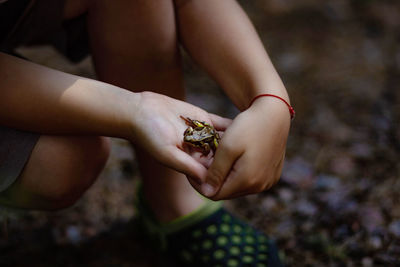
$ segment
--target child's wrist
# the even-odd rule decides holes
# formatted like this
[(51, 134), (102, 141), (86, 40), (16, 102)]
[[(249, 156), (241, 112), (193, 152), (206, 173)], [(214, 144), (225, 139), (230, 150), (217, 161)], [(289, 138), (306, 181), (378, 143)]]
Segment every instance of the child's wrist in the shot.
[(246, 91), (248, 91), (248, 96), (245, 103), (245, 108), (249, 107), (252, 100), (259, 95), (266, 94), (272, 94), (280, 97), (290, 104), (290, 99), (286, 89), (284, 85), (280, 79), (275, 79), (272, 77), (268, 77), (271, 79), (266, 79), (264, 76), (263, 78), (257, 81), (253, 81), (252, 83), (246, 85), (250, 88)]
[(138, 116), (140, 108), (140, 103), (141, 93), (135, 93), (125, 90), (120, 95), (120, 100), (115, 104), (119, 106), (118, 108), (120, 115), (119, 119), (116, 126), (119, 132), (120, 137), (126, 139), (130, 141), (134, 141), (139, 122), (138, 122), (140, 118)]
[(282, 97), (278, 95), (269, 93), (262, 93), (264, 94), (259, 94), (254, 97), (253, 98), (250, 102), (250, 103), (248, 107), (249, 109), (258, 99), (265, 98), (271, 98), (280, 101), (281, 103), (286, 105), (290, 115), (292, 121), (294, 119), (295, 115), (295, 111), (293, 107), (291, 106), (289, 102)]

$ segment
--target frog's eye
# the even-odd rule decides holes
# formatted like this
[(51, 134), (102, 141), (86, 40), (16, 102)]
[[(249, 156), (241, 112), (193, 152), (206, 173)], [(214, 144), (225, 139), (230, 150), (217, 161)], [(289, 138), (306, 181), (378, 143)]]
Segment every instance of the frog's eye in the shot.
[(184, 135), (192, 135), (193, 133), (193, 128), (191, 127), (189, 127), (185, 130)]

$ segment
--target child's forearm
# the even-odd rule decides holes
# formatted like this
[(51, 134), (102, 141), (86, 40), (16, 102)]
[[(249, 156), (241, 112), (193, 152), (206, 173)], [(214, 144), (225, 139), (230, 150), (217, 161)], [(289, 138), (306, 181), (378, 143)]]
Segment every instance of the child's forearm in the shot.
[(233, 0), (176, 0), (178, 24), (181, 41), (190, 54), (202, 67), (206, 69), (221, 86), (239, 109), (243, 110), (247, 108), (251, 100), (258, 94), (267, 93), (277, 94), (289, 101), (287, 92), (280, 78), (272, 64), (253, 26), (240, 6)]
[(88, 134), (114, 136), (128, 139), (130, 132), (129, 117), (136, 100), (140, 96), (111, 85), (49, 69), (5, 54), (0, 53), (0, 125), (5, 125), (10, 127), (49, 134)]

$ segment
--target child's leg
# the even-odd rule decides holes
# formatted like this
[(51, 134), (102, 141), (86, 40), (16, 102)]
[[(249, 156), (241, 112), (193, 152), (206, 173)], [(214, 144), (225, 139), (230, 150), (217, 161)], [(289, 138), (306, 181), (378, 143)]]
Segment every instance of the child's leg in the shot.
[[(172, 0), (138, 0), (134, 1), (124, 0), (109, 1), (105, 0), (95, 0), (89, 6), (88, 20), (91, 45), (95, 66), (99, 79), (133, 91), (153, 91), (180, 99), (184, 99), (184, 92), (180, 56), (177, 41), (174, 8)], [(201, 205), (203, 201), (189, 184), (185, 176), (161, 165), (142, 151), (136, 148), (138, 158), (143, 179), (144, 194), (148, 203), (157, 217), (161, 221), (169, 221), (179, 216), (186, 214)]]
[(20, 208), (53, 210), (67, 207), (73, 204), (94, 181), (103, 168), (107, 160), (109, 152), (108, 139), (101, 137), (83, 137), (61, 136), (47, 136), (43, 135), (39, 139), (34, 148), (22, 172), (17, 179), (10, 187), (0, 194), (0, 203), (11, 206)]
[[(274, 246), (266, 236), (231, 215), (217, 204), (201, 205), (203, 201), (191, 187), (184, 176), (162, 166), (141, 151), (137, 150), (144, 183), (145, 204), (139, 205), (144, 224), (152, 234), (159, 234), (158, 244), (167, 244), (167, 255), (176, 261), (175, 266), (281, 266)], [(89, 30), (96, 70), (100, 79), (131, 90), (151, 90), (178, 98), (184, 98), (183, 84), (175, 21), (174, 6), (172, 0), (117, 0), (113, 1), (95, 0), (89, 9)], [(159, 224), (159, 220), (165, 222), (194, 210), (201, 206), (197, 211), (170, 223)], [(149, 204), (158, 221), (154, 223), (152, 216), (146, 216), (146, 204)]]

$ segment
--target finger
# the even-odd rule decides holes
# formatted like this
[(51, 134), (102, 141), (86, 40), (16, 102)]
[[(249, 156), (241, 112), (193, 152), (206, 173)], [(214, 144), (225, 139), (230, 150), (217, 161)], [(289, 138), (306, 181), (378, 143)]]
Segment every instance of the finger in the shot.
[(232, 171), (228, 176), (225, 182), (221, 187), (219, 191), (213, 196), (212, 197), (213, 200), (216, 200), (229, 199), (244, 195), (244, 194), (249, 193), (249, 189), (244, 187), (241, 174), (236, 171)]
[(198, 181), (192, 177), (188, 176), (187, 177), (187, 178), (189, 182), (194, 189), (201, 194), (201, 183), (198, 183)]
[(199, 152), (195, 152), (190, 154), (196, 161), (200, 163), (207, 169), (209, 168), (213, 160), (213, 153), (210, 152), (208, 155), (204, 155), (203, 153)]
[(217, 150), (213, 161), (209, 169), (204, 183), (201, 188), (201, 193), (207, 197), (211, 197), (215, 195), (225, 180), (235, 162), (241, 155), (241, 150), (226, 142), (221, 142), (221, 144)]
[(208, 155), (205, 155), (201, 152), (195, 149), (191, 146), (184, 144), (182, 150), (186, 152), (188, 154), (198, 162), (202, 164), (204, 167), (208, 169), (210, 166), (212, 162), (213, 158), (213, 153), (209, 153)]
[(241, 197), (246, 196), (250, 194), (251, 194), (255, 193), (250, 190), (246, 190), (246, 191), (234, 193), (234, 194), (227, 196), (229, 197), (221, 198), (213, 197), (212, 199), (215, 201), (222, 200), (226, 200), (235, 199)]
[[(212, 200), (217, 201), (222, 200), (226, 200), (233, 199), (245, 196), (252, 194), (260, 193), (262, 191), (256, 191), (253, 189), (246, 189), (248, 190), (239, 191), (234, 193), (226, 194), (225, 195), (223, 191), (220, 195), (219, 193), (211, 198)], [(269, 188), (265, 188), (263, 191), (267, 190)], [(221, 189), (222, 191), (222, 188)]]
[(224, 131), (217, 131), (220, 137), (221, 139), (225, 133)]
[(228, 176), (218, 192), (211, 198), (214, 200), (230, 199), (245, 195), (257, 193), (268, 189), (275, 185), (279, 180), (283, 163), (283, 156), (275, 168), (273, 165), (266, 167), (267, 170), (271, 170), (275, 169), (275, 171), (270, 171), (268, 174), (264, 173), (256, 172), (257, 168), (255, 164), (251, 164), (255, 162), (245, 155), (236, 161), (236, 162)]
[(243, 188), (243, 183), (240, 179), (240, 174), (236, 169), (232, 169), (230, 173), (228, 175), (224, 183), (220, 188), (218, 192), (214, 195), (212, 197), (213, 200), (220, 199), (226, 199), (230, 197), (233, 197), (233, 194), (239, 194), (243, 191), (247, 190), (247, 188)]
[(216, 130), (220, 131), (224, 131), (232, 124), (232, 120), (227, 118), (224, 118), (218, 115), (211, 113), (209, 113), (209, 116), (211, 120), (212, 124), (215, 128)]
[(253, 171), (251, 171), (253, 167), (244, 157), (240, 157), (237, 161), (223, 184), (217, 194), (212, 197), (213, 200), (229, 199), (245, 195), (246, 194), (257, 193), (264, 189), (264, 181), (257, 181), (257, 179), (253, 179), (256, 177)]
[(207, 174), (207, 170), (202, 164), (198, 162), (192, 157), (183, 151), (178, 148), (170, 148), (166, 155), (161, 161), (165, 163), (166, 165), (170, 166), (174, 169), (188, 176), (192, 177), (196, 182), (200, 184), (204, 181)]

